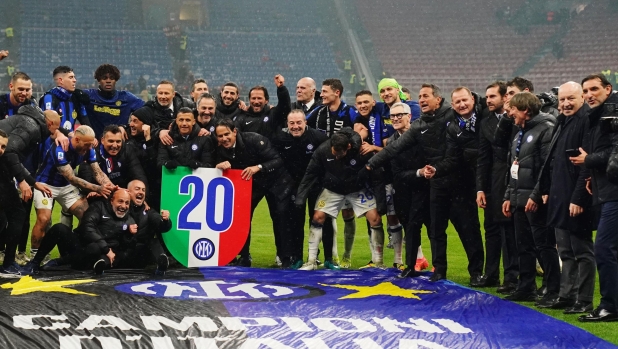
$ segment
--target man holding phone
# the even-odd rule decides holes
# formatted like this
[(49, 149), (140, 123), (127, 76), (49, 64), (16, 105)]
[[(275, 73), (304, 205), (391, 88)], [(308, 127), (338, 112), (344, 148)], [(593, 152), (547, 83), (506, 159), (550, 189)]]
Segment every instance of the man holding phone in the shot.
[(583, 177), (579, 180), (580, 167), (574, 165), (568, 158), (579, 156), (586, 128), (586, 122), (590, 107), (584, 103), (582, 86), (575, 82), (568, 82), (560, 86), (558, 94), (561, 111), (553, 135), (549, 154), (544, 164), (538, 188), (543, 196), (549, 194), (547, 224), (555, 229), (556, 239), (559, 255), (563, 263), (561, 274), (559, 299), (544, 299), (536, 303), (541, 308), (564, 309), (565, 314), (583, 313), (592, 311), (592, 302), (595, 282), (596, 270), (592, 237), (592, 220), (593, 216), (591, 211), (592, 197), (586, 190), (586, 183)]

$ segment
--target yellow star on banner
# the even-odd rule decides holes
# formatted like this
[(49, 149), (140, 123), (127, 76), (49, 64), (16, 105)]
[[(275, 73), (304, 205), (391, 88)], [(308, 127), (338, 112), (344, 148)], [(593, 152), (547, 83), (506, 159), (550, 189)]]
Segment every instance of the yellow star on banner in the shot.
[(387, 296), (407, 298), (421, 300), (416, 294), (424, 294), (435, 293), (434, 291), (416, 290), (402, 288), (390, 282), (383, 282), (377, 285), (371, 286), (343, 285), (336, 285), (319, 284), (322, 286), (332, 287), (358, 291), (343, 297), (339, 298), (339, 300), (344, 299), (356, 299), (365, 298), (373, 296)]
[(33, 279), (31, 276), (26, 276), (14, 283), (6, 283), (1, 285), (0, 287), (4, 289), (12, 289), (11, 295), (21, 295), (36, 292), (56, 292), (72, 294), (77, 294), (93, 296), (97, 296), (97, 295), (76, 290), (64, 287), (67, 286), (93, 282), (97, 281), (93, 279), (75, 280), (53, 281), (42, 281)]

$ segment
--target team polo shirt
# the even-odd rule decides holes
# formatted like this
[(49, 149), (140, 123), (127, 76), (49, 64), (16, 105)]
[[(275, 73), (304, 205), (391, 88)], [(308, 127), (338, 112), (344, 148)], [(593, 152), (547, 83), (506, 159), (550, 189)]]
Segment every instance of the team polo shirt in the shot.
[(71, 142), (69, 142), (69, 149), (65, 152), (61, 146), (57, 146), (53, 141), (51, 146), (45, 156), (42, 164), (37, 172), (36, 181), (41, 182), (56, 187), (61, 187), (69, 185), (69, 183), (63, 175), (58, 172), (58, 167), (69, 165), (74, 169), (79, 165), (85, 161), (89, 164), (97, 162), (95, 149), (91, 149), (84, 155), (78, 154), (73, 147)]
[(97, 89), (87, 89), (82, 90), (90, 96), (90, 103), (86, 108), (87, 113), (91, 126), (95, 132), (96, 138), (100, 138), (105, 127), (112, 124), (119, 125), (127, 125), (129, 122), (129, 118), (132, 112), (142, 107), (144, 103), (140, 98), (127, 91), (116, 91), (115, 95), (110, 99), (106, 99), (100, 96)]

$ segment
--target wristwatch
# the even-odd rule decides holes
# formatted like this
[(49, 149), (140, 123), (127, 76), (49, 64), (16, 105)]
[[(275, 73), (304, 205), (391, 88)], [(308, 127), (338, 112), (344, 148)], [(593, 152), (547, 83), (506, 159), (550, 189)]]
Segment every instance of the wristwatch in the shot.
[(262, 169), (263, 168), (261, 164), (258, 164), (257, 166), (261, 171)]

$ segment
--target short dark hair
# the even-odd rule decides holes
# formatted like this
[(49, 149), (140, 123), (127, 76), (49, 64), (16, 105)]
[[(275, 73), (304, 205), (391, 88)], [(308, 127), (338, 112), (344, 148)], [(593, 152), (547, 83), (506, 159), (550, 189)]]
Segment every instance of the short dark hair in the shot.
[(214, 96), (209, 93), (202, 93), (198, 98), (196, 102), (196, 109), (202, 99), (212, 99), (215, 103), (216, 105), (216, 100)]
[(341, 80), (335, 78), (331, 78), (323, 81), (322, 84), (324, 86), (328, 86), (335, 91), (339, 91), (341, 96), (343, 95), (344, 89), (343, 85), (341, 81)]
[(122, 132), (119, 126), (115, 124), (110, 124), (105, 127), (102, 133), (103, 138), (107, 133), (117, 134)]
[(507, 88), (508, 87), (512, 87), (514, 86), (518, 88), (518, 89), (523, 92), (526, 88), (530, 92), (534, 92), (534, 87), (532, 82), (531, 81), (521, 77), (514, 77), (514, 78), (506, 83)]
[(166, 84), (171, 85), (174, 90), (175, 90), (175, 86), (174, 83), (168, 80), (161, 80), (158, 85)]
[(234, 122), (230, 119), (226, 118), (223, 118), (216, 122), (215, 129), (221, 126), (221, 127), (225, 127), (229, 129), (231, 130), (229, 131), (233, 131), (235, 130), (235, 126)]
[(193, 109), (192, 109), (188, 107), (181, 107), (178, 111), (177, 116), (182, 113), (184, 114), (188, 113), (194, 115)]
[(252, 87), (249, 91), (249, 95), (248, 93), (249, 99), (253, 90), (259, 90), (263, 91), (265, 99), (268, 101), (269, 99), (269, 95), (267, 90), (266, 87), (262, 86), (263, 85), (259, 85)]
[(348, 147), (350, 143), (350, 140), (346, 134), (342, 133), (335, 133), (330, 137), (331, 145), (335, 151), (344, 151), (348, 150)]
[(240, 92), (239, 86), (236, 83), (232, 82), (227, 82), (222, 86), (221, 91), (223, 91), (226, 86), (234, 87), (237, 91), (238, 95)]
[(14, 73), (11, 79), (11, 80), (13, 83), (20, 79), (24, 80), (25, 81), (31, 81), (31, 79), (26, 73), (22, 72), (18, 72)]
[(439, 87), (433, 84), (428, 83), (424, 83), (421, 85), (421, 89), (424, 88), (430, 88), (432, 89), (432, 93), (434, 97), (442, 97), (442, 95), (441, 91)]
[(197, 79), (193, 81), (191, 91), (193, 92), (195, 89), (195, 85), (199, 83), (202, 83), (207, 84), (207, 82), (203, 79)]
[(0, 129), (0, 137), (7, 138), (9, 137), (7, 133), (4, 130)]
[(371, 92), (372, 91), (366, 90), (361, 90), (356, 93), (355, 97), (358, 97), (362, 95), (368, 95), (373, 96)]
[(608, 86), (612, 87), (613, 89), (612, 85), (606, 77), (605, 75), (601, 74), (593, 74), (586, 76), (582, 81), (581, 85), (583, 86), (584, 83), (590, 80), (599, 79), (601, 83), (602, 87), (606, 88)]
[(487, 90), (491, 88), (498, 88), (498, 91), (501, 96), (505, 96), (507, 92), (507, 87), (505, 82), (503, 81), (495, 81), (486, 87), (486, 91)]
[(540, 110), (542, 106), (540, 101), (537, 96), (530, 92), (525, 91), (516, 94), (510, 99), (509, 105), (516, 108), (520, 111), (528, 110), (530, 116), (533, 117), (539, 114)]
[(406, 87), (402, 87), (401, 90), (402, 92), (406, 93), (411, 94), (411, 91)]
[(456, 88), (451, 92), (451, 98), (454, 93), (462, 91), (466, 91), (472, 98), (473, 96), (473, 95), (470, 89), (464, 86), (460, 86)]
[(119, 70), (116, 66), (109, 64), (101, 64), (95, 71), (94, 76), (95, 80), (99, 81), (105, 77), (105, 75), (109, 74), (112, 78), (113, 80), (117, 81), (119, 80), (121, 75)]
[(53, 71), (53, 77), (55, 77), (59, 74), (63, 74), (71, 72), (73, 72), (73, 69), (68, 66), (57, 66)]

